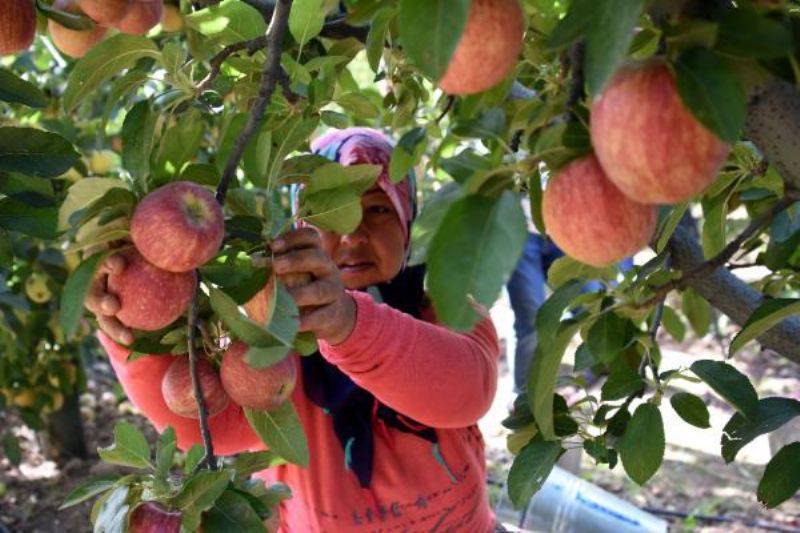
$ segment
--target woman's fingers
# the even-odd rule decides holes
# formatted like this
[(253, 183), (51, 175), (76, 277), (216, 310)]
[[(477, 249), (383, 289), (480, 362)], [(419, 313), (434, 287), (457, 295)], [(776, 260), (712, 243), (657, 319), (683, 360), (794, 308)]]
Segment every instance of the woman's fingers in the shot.
[(335, 270), (335, 266), (328, 255), (318, 247), (313, 248), (295, 249), (276, 256), (273, 261), (273, 267), (276, 273), (280, 275), (295, 272), (309, 272), (318, 278), (328, 277)]
[(133, 343), (134, 339), (132, 331), (126, 327), (114, 316), (105, 316), (101, 315), (97, 317), (98, 325), (102, 331), (103, 331), (115, 341), (121, 344), (126, 345)]
[(318, 231), (312, 228), (302, 228), (286, 232), (273, 241), (269, 248), (275, 253), (279, 253), (293, 249), (302, 248), (318, 247), (321, 243), (320, 237)]
[(105, 259), (98, 269), (92, 281), (85, 303), (86, 308), (91, 312), (97, 316), (108, 315), (106, 316), (114, 315), (120, 309), (120, 303), (117, 297), (112, 294), (108, 293), (107, 286), (108, 276), (123, 269), (125, 265), (124, 258), (118, 254), (114, 254)]
[(336, 301), (340, 296), (343, 289), (340, 284), (332, 280), (318, 280), (302, 286), (288, 289), (294, 299), (298, 307), (315, 306), (327, 305)]

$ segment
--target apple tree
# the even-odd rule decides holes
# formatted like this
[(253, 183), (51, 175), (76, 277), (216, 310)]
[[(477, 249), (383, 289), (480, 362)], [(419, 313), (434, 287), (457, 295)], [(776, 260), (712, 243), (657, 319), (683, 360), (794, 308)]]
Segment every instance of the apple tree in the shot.
[[(0, 385), (22, 410), (17, 392), (39, 385), (6, 370), (17, 352), (66, 352), (86, 334), (84, 302), (94, 275), (112, 252), (128, 254), (134, 276), (109, 276), (109, 284), (147, 307), (118, 315), (135, 333), (123, 358), (175, 355), (170, 408), (198, 421), (205, 441), (174, 465), (175, 433), (167, 429), (158, 440), (155, 455), (135, 427), (121, 422), (101, 456), (106, 461), (142, 469), (142, 474), (91, 480), (68, 498), (68, 505), (100, 495), (91, 519), (105, 529), (158, 520), (190, 529), (225, 530), (231, 515), (259, 530), (289, 491), (248, 480), (251, 473), (281, 462), (308, 463), (308, 448), (291, 401), (259, 406), (225, 392), (226, 365), (239, 365), (227, 375), (276, 373), (290, 352), (312, 353), (316, 340), (298, 332), (297, 307), (270, 269), (268, 243), (301, 219), (344, 234), (355, 229), (361, 218), (358, 196), (374, 182), (381, 168), (369, 165), (345, 167), (309, 153), (309, 139), (321, 129), (363, 125), (386, 128), (398, 139), (388, 170), (394, 180), (422, 166), (425, 206), (414, 228), (412, 261), (427, 264), (427, 287), (440, 321), (457, 330), (468, 330), (478, 318), (472, 304), (492, 305), (521, 255), (528, 231), (520, 197), (530, 199), (533, 223), (570, 255), (557, 261), (548, 275), (553, 292), (535, 318), (539, 337), (527, 388), (507, 421), (515, 458), (507, 483), (514, 504), (523, 505), (538, 490), (565, 447), (581, 446), (599, 464), (620, 468), (641, 485), (661, 467), (665, 446), (664, 409), (673, 409), (700, 432), (708, 426), (708, 410), (700, 398), (668, 388), (674, 379), (700, 380), (737, 411), (724, 428), (721, 455), (730, 463), (742, 447), (800, 414), (800, 401), (788, 398), (759, 398), (748, 377), (723, 360), (702, 359), (685, 368), (665, 368), (659, 355), (659, 328), (681, 337), (684, 316), (699, 337), (707, 333), (713, 308), (742, 328), (730, 344), (730, 358), (751, 341), (800, 363), (798, 277), (800, 170), (794, 143), (800, 133), (797, 53), (798, 9), (790, 1), (596, 0), (209, 0), (187, 1), (113, 0), (115, 8), (97, 11), (98, 0), (11, 0), (0, 6), (2, 68), (0, 72), (0, 248), (7, 288), (0, 298), (3, 313)], [(222, 460), (215, 454), (207, 420), (230, 401), (238, 402), (269, 450)], [(160, 199), (177, 186), (189, 190), (185, 207), (210, 233), (187, 263), (164, 259), (144, 244), (161, 238), (175, 254), (184, 249), (178, 227), (158, 222)], [(782, 503), (800, 488), (800, 454), (800, 443), (780, 449), (766, 467), (756, 496), (769, 507)], [(561, 361), (571, 341), (578, 343), (573, 384), (587, 367), (607, 376), (599, 398), (588, 395), (571, 406), (555, 390)], [(766, 267), (770, 274), (751, 285), (734, 275), (742, 261)], [(613, 264), (649, 246), (649, 261), (622, 274)], [(174, 298), (157, 298), (165, 279), (182, 291)], [(44, 321), (35, 343), (25, 338), (28, 322)], [(305, 184), (295, 211), (286, 186)], [(48, 384), (63, 367), (62, 362), (41, 372)], [(602, 280), (601, 290), (581, 290), (586, 280)], [(280, 374), (292, 383), (292, 368)]]

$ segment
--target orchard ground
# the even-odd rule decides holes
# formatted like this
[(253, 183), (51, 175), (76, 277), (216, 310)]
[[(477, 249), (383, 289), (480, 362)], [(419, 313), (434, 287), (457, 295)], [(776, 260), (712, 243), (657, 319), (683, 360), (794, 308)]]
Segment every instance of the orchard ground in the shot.
[[(774, 510), (765, 510), (753, 495), (764, 466), (771, 456), (767, 438), (762, 436), (741, 451), (736, 463), (726, 466), (719, 456), (720, 430), (732, 413), (729, 407), (702, 386), (677, 380), (674, 386), (700, 395), (710, 408), (712, 429), (699, 430), (685, 423), (668, 406), (664, 411), (668, 442), (664, 468), (642, 488), (623, 476), (621, 465), (611, 472), (604, 466), (597, 467), (584, 453), (581, 476), (640, 506), (692, 514), (724, 516), (741, 520), (733, 523), (711, 523), (693, 519), (670, 519), (674, 530), (713, 531), (766, 531), (770, 529), (747, 526), (746, 521), (762, 520), (788, 531), (800, 531), (800, 497), (795, 497)], [(61, 468), (46, 459), (31, 432), (5, 410), (0, 416), (0, 427), (15, 427), (17, 434), (23, 437), (24, 461), (20, 468), (13, 468), (4, 457), (0, 463), (0, 533), (3, 526), (13, 533), (67, 531), (71, 533), (91, 530), (88, 518), (91, 502), (62, 511), (57, 508), (70, 490), (88, 476), (106, 473), (115, 468), (102, 463), (95, 457), (87, 461), (71, 460)], [(506, 448), (507, 430), (500, 424), (513, 397), (511, 376), (505, 356), (513, 353), (513, 316), (504, 293), (491, 312), (506, 349), (500, 364), (500, 380), (494, 404), (480, 424), (487, 443), (488, 481), (493, 505), (497, 501), (513, 457)], [(152, 442), (156, 433), (124, 398), (106, 361), (100, 360), (89, 369), (90, 391), (82, 397), (83, 411), (93, 410), (95, 415), (86, 421), (86, 435), (90, 450), (110, 442), (114, 422), (119, 419), (128, 420), (142, 429)], [(783, 394), (797, 390), (800, 383), (791, 362), (767, 352), (759, 352), (754, 345), (733, 363), (753, 377), (760, 395)], [(721, 356), (735, 330), (723, 324), (723, 335), (679, 343), (668, 337), (662, 338), (662, 349), (668, 368), (687, 366), (697, 358)]]

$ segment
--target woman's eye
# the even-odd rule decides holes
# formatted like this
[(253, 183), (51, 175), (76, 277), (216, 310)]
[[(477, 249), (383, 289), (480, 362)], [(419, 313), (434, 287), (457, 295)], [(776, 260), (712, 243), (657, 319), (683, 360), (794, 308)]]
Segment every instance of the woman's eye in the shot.
[(370, 213), (379, 214), (386, 214), (391, 212), (391, 209), (388, 207), (380, 205), (374, 205), (376, 206), (371, 206), (367, 209)]

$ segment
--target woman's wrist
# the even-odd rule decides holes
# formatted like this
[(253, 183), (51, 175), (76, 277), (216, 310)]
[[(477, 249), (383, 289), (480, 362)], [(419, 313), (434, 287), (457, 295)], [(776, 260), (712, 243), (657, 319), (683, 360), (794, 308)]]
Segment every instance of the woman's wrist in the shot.
[(342, 297), (339, 304), (339, 320), (337, 320), (337, 326), (333, 328), (330, 334), (321, 339), (332, 346), (341, 344), (349, 338), (355, 328), (357, 316), (357, 305), (353, 297), (349, 293), (345, 292)]

